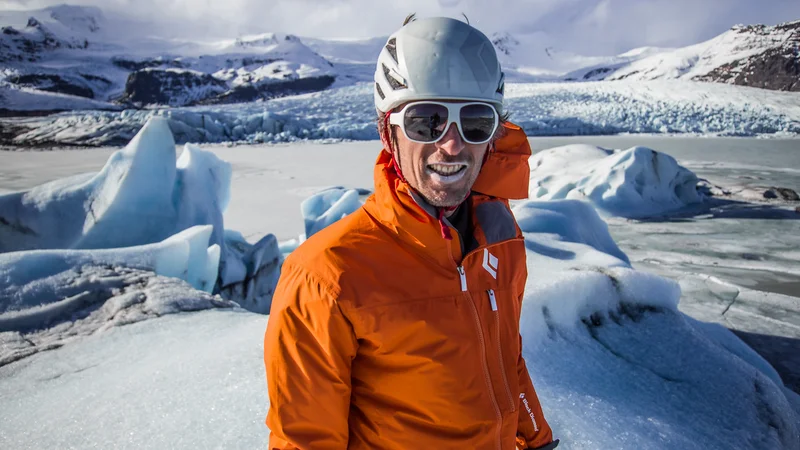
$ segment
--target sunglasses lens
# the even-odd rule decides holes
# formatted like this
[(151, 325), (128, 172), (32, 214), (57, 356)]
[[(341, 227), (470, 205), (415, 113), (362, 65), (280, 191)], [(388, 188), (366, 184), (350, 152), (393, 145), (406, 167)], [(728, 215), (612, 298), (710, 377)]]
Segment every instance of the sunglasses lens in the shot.
[(472, 104), (461, 107), (460, 116), (460, 123), (463, 137), (467, 142), (474, 143), (483, 143), (490, 140), (495, 130), (496, 112), (494, 108), (489, 105), (481, 104)]
[(441, 105), (426, 103), (413, 104), (407, 108), (403, 119), (406, 134), (410, 139), (423, 142), (432, 142), (438, 139), (445, 131), (445, 127), (448, 121), (448, 111), (446, 107)]

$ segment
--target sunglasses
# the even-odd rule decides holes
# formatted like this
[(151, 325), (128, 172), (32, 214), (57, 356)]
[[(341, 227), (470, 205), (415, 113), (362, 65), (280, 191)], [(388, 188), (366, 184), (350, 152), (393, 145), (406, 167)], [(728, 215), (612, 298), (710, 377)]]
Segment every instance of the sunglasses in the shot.
[(440, 140), (452, 122), (455, 123), (464, 141), (471, 144), (482, 144), (490, 141), (499, 124), (499, 118), (496, 109), (490, 104), (477, 102), (461, 103), (447, 103), (432, 101), (421, 101), (407, 104), (400, 111), (390, 114), (389, 124), (399, 126), (410, 141), (421, 143), (434, 143)]

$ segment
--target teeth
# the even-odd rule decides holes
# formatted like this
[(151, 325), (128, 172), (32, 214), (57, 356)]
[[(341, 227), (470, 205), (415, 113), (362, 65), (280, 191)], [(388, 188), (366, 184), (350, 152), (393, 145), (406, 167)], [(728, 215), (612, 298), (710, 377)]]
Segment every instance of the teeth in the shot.
[(456, 173), (466, 166), (459, 164), (432, 164), (428, 166), (432, 170), (442, 175), (451, 175)]

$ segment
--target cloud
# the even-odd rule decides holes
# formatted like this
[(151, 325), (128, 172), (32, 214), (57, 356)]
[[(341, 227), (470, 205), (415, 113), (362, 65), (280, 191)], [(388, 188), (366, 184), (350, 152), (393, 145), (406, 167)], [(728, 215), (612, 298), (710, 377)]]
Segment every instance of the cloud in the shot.
[[(535, 33), (539, 36), (547, 36), (545, 44), (581, 54), (615, 54), (640, 46), (683, 46), (711, 38), (738, 23), (775, 23), (800, 19), (800, 1), (793, 0), (497, 0), (490, 2), (483, 0), (409, 0), (401, 1), (352, 0), (172, 0), (168, 2), (152, 0), (77, 0), (69, 4), (98, 5), (110, 16), (115, 14), (151, 23), (164, 34), (203, 38), (233, 37), (270, 31), (317, 37), (367, 37), (388, 35), (399, 27), (407, 13), (415, 12), (421, 17), (439, 15), (458, 17), (465, 13), (472, 24), (485, 32), (506, 31), (513, 33)], [(34, 9), (63, 2), (48, 0), (3, 0), (0, 9)]]

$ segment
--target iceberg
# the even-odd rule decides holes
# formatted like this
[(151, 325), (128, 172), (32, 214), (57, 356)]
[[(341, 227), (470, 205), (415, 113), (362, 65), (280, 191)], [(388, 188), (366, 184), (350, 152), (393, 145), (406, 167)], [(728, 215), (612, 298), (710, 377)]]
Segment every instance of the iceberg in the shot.
[(696, 321), (677, 310), (682, 289), (676, 281), (630, 268), (627, 257), (618, 249), (602, 220), (588, 203), (575, 200), (555, 200), (547, 202), (525, 201), (513, 208), (527, 245), (528, 277), (520, 319), (524, 357), (554, 433), (568, 449), (621, 449), (662, 448), (701, 449), (798, 449), (800, 445), (800, 396), (786, 388), (774, 368), (724, 326)]
[(360, 208), (362, 204), (359, 198), (360, 192), (356, 189), (347, 189), (340, 187), (335, 187), (324, 190), (313, 195), (302, 202), (301, 206), (301, 210), (305, 223), (305, 233), (306, 239), (321, 230)]
[(645, 147), (636, 147), (625, 150), (609, 150), (589, 145), (577, 144), (549, 149), (535, 154), (530, 161), (531, 170), (530, 197), (543, 200), (568, 199), (582, 199), (590, 202), (599, 209), (611, 215), (633, 218), (663, 214), (701, 203), (706, 199), (698, 189), (699, 178), (692, 172), (681, 166), (670, 156)]
[(171, 313), (219, 307), (232, 307), (237, 304), (209, 294), (216, 284), (220, 254), (219, 245), (208, 245), (212, 226), (195, 226), (158, 243), (117, 249), (67, 250), (42, 250), (13, 252), (0, 254), (0, 340), (4, 344), (0, 356), (0, 366), (40, 351), (61, 346), (66, 341), (118, 325), (130, 323)]
[[(166, 121), (155, 118), (149, 122), (124, 149), (114, 153), (100, 172), (93, 175), (81, 175), (51, 182), (29, 191), (0, 195), (0, 252), (42, 249), (83, 249), (125, 247), (158, 242), (190, 226), (210, 224), (220, 228), (224, 207), (227, 203), (230, 166), (213, 155), (188, 145), (176, 166), (175, 144)], [(212, 243), (223, 244), (217, 232)]]
[[(76, 250), (134, 248), (160, 242), (170, 243), (172, 239), (188, 243), (186, 249), (175, 247), (162, 251), (147, 246), (146, 253), (160, 252), (154, 263), (148, 260), (144, 266), (162, 275), (181, 278), (196, 288), (208, 292), (220, 292), (234, 300), (241, 300), (243, 307), (263, 313), (268, 312), (282, 257), (272, 234), (253, 246), (242, 239), (232, 241), (226, 238), (223, 216), (230, 200), (231, 166), (212, 153), (190, 144), (185, 145), (180, 157), (176, 157), (175, 142), (167, 120), (157, 117), (150, 120), (125, 148), (112, 154), (103, 168), (97, 174), (86, 174), (54, 181), (27, 191), (0, 195), (0, 252), (6, 252), (31, 267), (30, 276), (40, 274), (35, 268), (59, 267), (63, 270), (82, 263), (89, 253), (58, 252), (57, 250)], [(123, 251), (102, 250), (96, 254), (113, 259), (113, 264), (140, 267), (139, 257)], [(185, 239), (185, 232), (197, 226), (205, 226), (202, 239)], [(41, 259), (29, 259), (28, 252), (53, 261), (40, 267)], [(207, 248), (213, 248), (216, 256), (212, 265), (205, 255)], [(39, 296), (31, 296), (28, 301), (36, 303)]]

